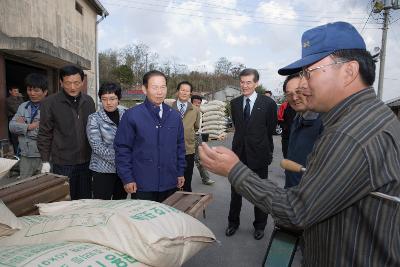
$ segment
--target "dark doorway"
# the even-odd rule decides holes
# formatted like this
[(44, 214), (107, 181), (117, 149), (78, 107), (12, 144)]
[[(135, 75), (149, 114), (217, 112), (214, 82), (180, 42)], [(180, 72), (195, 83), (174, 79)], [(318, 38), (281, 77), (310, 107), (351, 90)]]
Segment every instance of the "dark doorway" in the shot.
[(47, 71), (44, 69), (27, 65), (13, 61), (9, 60), (5, 60), (6, 70), (6, 80), (7, 96), (9, 95), (8, 90), (9, 90), (11, 86), (17, 86), (19, 89), (24, 98), (24, 100), (27, 100), (26, 88), (25, 87), (24, 80), (27, 75), (31, 73), (39, 73), (44, 75), (47, 76)]

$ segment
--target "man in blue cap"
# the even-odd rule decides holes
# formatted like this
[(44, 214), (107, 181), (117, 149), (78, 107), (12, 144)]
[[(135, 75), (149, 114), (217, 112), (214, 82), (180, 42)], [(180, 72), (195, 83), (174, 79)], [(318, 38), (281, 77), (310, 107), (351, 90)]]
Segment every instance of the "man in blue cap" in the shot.
[(335, 22), (307, 30), (302, 37), (302, 58), (278, 71), (281, 75), (288, 75), (299, 72), (308, 85), (302, 92), (307, 99), (309, 109), (315, 112), (320, 112), (324, 130), (315, 145), (307, 161), (307, 169), (298, 186), (282, 189), (270, 180), (260, 180), (228, 149), (221, 147), (211, 149), (204, 143), (200, 148), (200, 156), (204, 166), (217, 174), (228, 176), (229, 181), (239, 193), (271, 215), (281, 225), (304, 230), (304, 266), (400, 266), (400, 207), (398, 203), (370, 195), (375, 191), (394, 196), (400, 196), (400, 123), (391, 111), (378, 99), (372, 87), (375, 77), (375, 64), (361, 36), (352, 25), (344, 22)]

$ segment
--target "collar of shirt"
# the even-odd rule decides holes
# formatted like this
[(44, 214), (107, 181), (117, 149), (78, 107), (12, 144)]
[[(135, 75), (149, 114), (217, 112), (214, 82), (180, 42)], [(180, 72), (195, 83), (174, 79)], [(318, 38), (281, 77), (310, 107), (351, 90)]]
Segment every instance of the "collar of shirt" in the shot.
[(244, 109), (246, 104), (246, 100), (247, 98), (250, 99), (250, 114), (252, 110), (257, 97), (257, 93), (255, 91), (248, 97), (244, 96), (243, 99), (243, 109)]
[(373, 88), (374, 87), (367, 87), (367, 88), (360, 91), (348, 97), (341, 102), (329, 111), (321, 115), (321, 119), (325, 128), (326, 127), (327, 128), (332, 125), (340, 118), (345, 114), (348, 112), (348, 108), (356, 103), (361, 102), (363, 102), (370, 99), (376, 98), (376, 94)]
[(153, 112), (155, 113), (153, 114), (157, 114), (156, 108), (159, 107), (160, 109), (160, 111), (158, 113), (159, 117), (162, 118), (163, 110), (163, 106), (162, 104), (158, 105), (160, 106), (156, 105), (150, 101), (146, 98), (144, 102), (144, 103), (149, 110)]
[(159, 108), (160, 106), (159, 117), (162, 118), (163, 112), (163, 105), (161, 104), (160, 103)]

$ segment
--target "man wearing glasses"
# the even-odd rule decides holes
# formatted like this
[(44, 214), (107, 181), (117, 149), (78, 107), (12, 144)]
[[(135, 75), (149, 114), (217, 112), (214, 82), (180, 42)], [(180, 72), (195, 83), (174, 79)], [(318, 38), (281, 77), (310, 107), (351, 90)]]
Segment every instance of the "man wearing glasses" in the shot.
[(375, 77), (375, 63), (367, 50), (363, 39), (352, 25), (342, 22), (336, 22), (314, 28), (305, 32), (302, 37), (302, 58), (278, 71), (282, 75), (288, 75), (299, 72), (309, 85), (301, 92), (307, 99), (308, 108), (313, 111), (323, 113), (321, 118), (325, 128), (308, 159), (307, 168), (298, 186), (282, 189), (270, 180), (259, 181), (256, 174), (252, 172), (228, 149), (220, 147), (211, 150), (205, 143), (200, 148), (200, 154), (203, 165), (214, 172), (226, 176), (238, 192), (267, 212), (271, 214), (280, 225), (304, 230), (304, 266), (400, 266), (400, 219), (399, 204), (370, 194), (375, 191), (394, 196), (400, 196), (400, 122), (386, 105), (378, 99), (372, 87)]
[[(296, 113), (291, 124), (290, 135), (288, 145), (287, 156), (286, 158), (302, 165), (302, 166), (306, 166), (307, 157), (311, 152), (315, 143), (323, 129), (319, 113), (308, 110), (307, 105), (307, 101), (302, 92), (307, 86), (307, 81), (300, 77), (299, 73), (291, 74), (284, 80), (283, 89), (288, 104)], [(285, 188), (296, 186), (300, 181), (303, 174), (286, 170), (285, 173)]]
[(52, 164), (53, 173), (69, 176), (70, 194), (72, 200), (91, 198), (91, 174), (89, 168), (89, 164), (91, 157), (91, 149), (87, 139), (86, 130), (87, 121), (89, 115), (95, 112), (95, 105), (93, 99), (86, 94), (81, 92), (83, 87), (84, 73), (81, 69), (73, 65), (69, 65), (60, 69), (60, 79), (61, 91), (46, 98), (41, 105), (41, 116), (37, 144), (43, 162), (42, 167), (42, 173), (50, 172), (50, 160)]

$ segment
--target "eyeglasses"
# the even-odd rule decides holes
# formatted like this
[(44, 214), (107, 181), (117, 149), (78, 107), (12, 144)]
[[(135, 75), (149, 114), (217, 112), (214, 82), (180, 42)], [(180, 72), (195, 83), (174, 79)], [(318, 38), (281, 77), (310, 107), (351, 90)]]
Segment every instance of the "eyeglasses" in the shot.
[(330, 66), (334, 65), (341, 64), (349, 62), (350, 61), (338, 61), (329, 64), (318, 66), (317, 67), (304, 69), (301, 71), (299, 73), (300, 78), (304, 78), (308, 80), (310, 79), (311, 73), (312, 72), (316, 70), (317, 70)]
[(303, 94), (303, 90), (307, 89), (303, 87), (298, 87), (294, 92), (286, 93), (284, 94), (286, 98), (288, 98), (292, 99), (296, 96), (299, 96)]
[(101, 98), (101, 101), (104, 102), (111, 102), (119, 100), (118, 99), (118, 97), (113, 97), (109, 98)]

